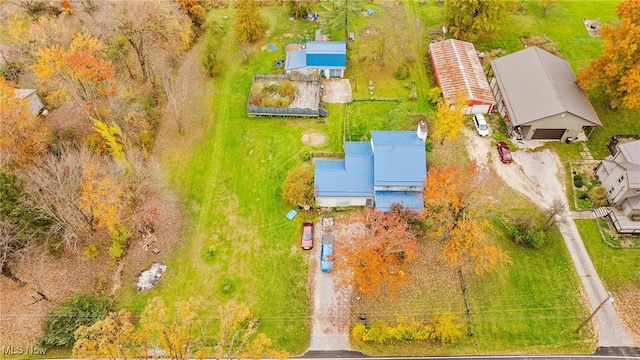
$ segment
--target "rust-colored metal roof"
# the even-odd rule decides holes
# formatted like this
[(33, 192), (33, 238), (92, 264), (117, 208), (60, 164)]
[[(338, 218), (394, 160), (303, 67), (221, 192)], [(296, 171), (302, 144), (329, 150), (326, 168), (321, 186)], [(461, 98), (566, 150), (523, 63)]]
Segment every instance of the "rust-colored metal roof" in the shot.
[(465, 94), (469, 101), (475, 101), (487, 104), (491, 104), (495, 105), (495, 101), (481, 63), (478, 57), (475, 49), (472, 43), (462, 41), (454, 39), (435, 42), (429, 44), (431, 59), (437, 81), (441, 89), (444, 99), (450, 104), (454, 103), (456, 95), (461, 92)]

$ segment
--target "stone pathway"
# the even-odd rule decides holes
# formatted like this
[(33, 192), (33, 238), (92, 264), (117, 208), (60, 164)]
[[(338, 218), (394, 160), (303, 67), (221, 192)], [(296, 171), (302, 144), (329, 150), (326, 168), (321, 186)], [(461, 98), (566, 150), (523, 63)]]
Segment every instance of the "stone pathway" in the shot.
[(594, 159), (588, 147), (586, 142), (581, 142), (582, 150), (580, 153), (580, 154), (584, 160), (588, 160), (593, 161)]

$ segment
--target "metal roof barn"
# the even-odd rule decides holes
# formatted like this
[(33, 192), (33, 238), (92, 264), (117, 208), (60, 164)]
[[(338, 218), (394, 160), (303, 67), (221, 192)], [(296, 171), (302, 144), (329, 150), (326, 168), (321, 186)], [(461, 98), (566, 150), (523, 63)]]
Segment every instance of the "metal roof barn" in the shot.
[(490, 114), (495, 104), (494, 97), (473, 44), (455, 39), (450, 39), (429, 44), (430, 56), (438, 86), (441, 88), (443, 97), (448, 104), (453, 105), (457, 95), (462, 92), (468, 100), (468, 106), (465, 110), (465, 114), (480, 113)]

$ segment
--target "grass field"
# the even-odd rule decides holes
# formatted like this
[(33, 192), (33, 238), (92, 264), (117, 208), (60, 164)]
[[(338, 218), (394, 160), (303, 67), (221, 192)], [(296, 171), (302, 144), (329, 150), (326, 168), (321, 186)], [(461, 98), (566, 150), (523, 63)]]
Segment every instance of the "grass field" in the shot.
[[(290, 223), (283, 217), (289, 208), (280, 198), (280, 186), (289, 169), (300, 164), (301, 135), (310, 129), (328, 135), (328, 144), (316, 150), (341, 151), (343, 136), (349, 141), (367, 139), (369, 130), (389, 128), (391, 111), (405, 105), (409, 114), (425, 114), (431, 124), (432, 106), (424, 98), (427, 89), (433, 86), (432, 76), (424, 65), (426, 58), (424, 34), (442, 25), (442, 8), (430, 1), (423, 6), (412, 0), (402, 2), (375, 2), (375, 16), (353, 18), (354, 32), (367, 24), (389, 29), (396, 24), (406, 24), (395, 29), (393, 39), (411, 52), (391, 50), (383, 68), (378, 64), (361, 65), (350, 60), (347, 71), (356, 99), (374, 98), (395, 101), (356, 101), (348, 105), (328, 104), (329, 116), (323, 125), (312, 119), (246, 118), (247, 95), (253, 74), (279, 72), (273, 66), (274, 60), (284, 58), (285, 43), (312, 37), (317, 24), (305, 21), (290, 22), (282, 7), (264, 7), (260, 11), (270, 22), (270, 34), (253, 47), (239, 47), (233, 38), (233, 31), (228, 31), (224, 40), (224, 65), (220, 76), (208, 82), (198, 125), (199, 134), (191, 134), (193, 147), (181, 146), (185, 140), (178, 137), (157, 152), (190, 217), (182, 246), (177, 247), (167, 263), (168, 270), (160, 285), (142, 296), (130, 287), (118, 300), (118, 305), (140, 311), (149, 297), (160, 296), (168, 303), (192, 296), (203, 298), (202, 318), (210, 319), (208, 330), (215, 331), (218, 306), (232, 299), (247, 303), (260, 321), (260, 329), (272, 339), (276, 347), (298, 355), (307, 348), (310, 331), (310, 299), (308, 287), (306, 255), (299, 248), (297, 238), (302, 219), (315, 217), (315, 213), (301, 214)], [(453, 346), (441, 347), (416, 344), (379, 348), (361, 344), (361, 350), (375, 354), (548, 353), (587, 352), (593, 349), (593, 334), (574, 335), (573, 330), (585, 315), (585, 308), (577, 290), (579, 285), (559, 234), (554, 233), (544, 249), (535, 251), (518, 247), (506, 240), (500, 228), (500, 212), (493, 212), (494, 240), (511, 255), (514, 263), (495, 275), (467, 279), (473, 315), (474, 335)], [(506, 19), (503, 31), (477, 44), (480, 51), (500, 47), (510, 52), (521, 49), (520, 35), (549, 35), (575, 69), (579, 69), (601, 51), (600, 40), (588, 37), (581, 21), (583, 17), (612, 21), (615, 2), (564, 1), (553, 4), (547, 16), (543, 18), (535, 1), (526, 2), (528, 14)], [(461, 294), (457, 285), (444, 291), (428, 290), (435, 285), (425, 280), (413, 289), (415, 303), (397, 301), (375, 305), (384, 314), (393, 314), (394, 308), (416, 311), (448, 308), (462, 315)], [(429, 166), (468, 162), (462, 139), (445, 143), (427, 155)], [(595, 130), (591, 146), (594, 151), (610, 131), (626, 130), (621, 123), (609, 131), (608, 123), (619, 121), (629, 115), (617, 110), (600, 116), (608, 130)], [(497, 203), (506, 211), (513, 208), (526, 209), (532, 205), (506, 189)], [(233, 21), (233, 8), (211, 12), (210, 17), (230, 28)], [(404, 80), (397, 80), (392, 76), (401, 63), (409, 63), (411, 76)], [(418, 101), (408, 102), (410, 81), (416, 83)], [(575, 158), (577, 149), (570, 144), (562, 160)], [(275, 53), (259, 49), (269, 41), (280, 48)], [(376, 85), (372, 95), (368, 88), (369, 79)], [(358, 49), (356, 44), (348, 50), (350, 55)]]

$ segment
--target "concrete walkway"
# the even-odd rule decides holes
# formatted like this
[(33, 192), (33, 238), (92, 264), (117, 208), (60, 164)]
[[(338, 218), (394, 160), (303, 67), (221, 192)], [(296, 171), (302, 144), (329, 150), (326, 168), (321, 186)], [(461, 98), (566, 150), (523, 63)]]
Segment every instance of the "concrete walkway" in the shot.
[[(593, 311), (609, 296), (597, 273), (584, 245), (578, 231), (573, 218), (569, 212), (564, 212), (563, 219), (558, 225), (586, 293)], [(598, 346), (603, 347), (634, 346), (637, 345), (633, 339), (626, 330), (619, 318), (612, 304), (607, 303), (598, 311), (595, 317), (596, 325), (599, 336)]]

